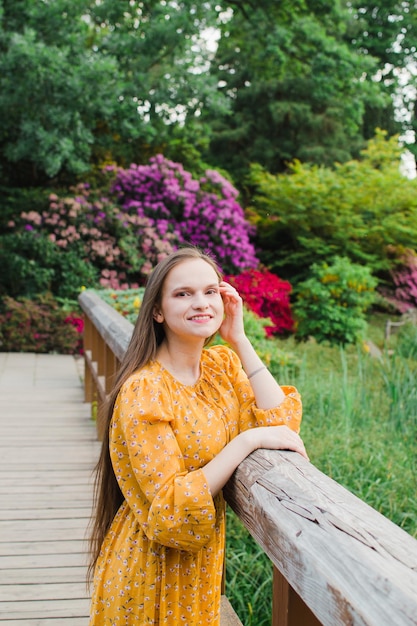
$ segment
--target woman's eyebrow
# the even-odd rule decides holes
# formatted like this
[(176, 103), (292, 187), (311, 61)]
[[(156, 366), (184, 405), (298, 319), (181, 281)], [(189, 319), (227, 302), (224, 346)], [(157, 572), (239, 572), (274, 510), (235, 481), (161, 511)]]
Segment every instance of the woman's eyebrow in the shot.
[[(178, 286), (173, 288), (173, 292), (178, 291), (193, 290), (197, 287), (193, 286), (189, 286), (185, 285), (183, 286)], [(203, 287), (203, 291), (204, 290), (215, 288), (219, 288), (219, 283), (213, 283)]]

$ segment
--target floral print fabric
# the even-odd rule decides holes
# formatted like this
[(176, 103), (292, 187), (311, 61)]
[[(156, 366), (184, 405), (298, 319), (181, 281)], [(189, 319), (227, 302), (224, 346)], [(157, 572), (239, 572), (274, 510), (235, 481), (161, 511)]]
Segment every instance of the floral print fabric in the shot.
[(236, 354), (225, 346), (216, 346), (202, 351), (200, 380), (193, 386), (183, 385), (156, 361), (151, 363), (130, 377), (122, 387), (115, 405), (110, 436), (110, 452), (115, 473), (125, 499), (118, 512), (105, 539), (95, 571), (90, 626), (155, 625), (218, 626), (220, 622), (220, 604), (225, 532), (225, 506), (221, 493), (212, 499), (203, 471), (204, 465), (220, 452), (228, 442), (242, 431), (257, 426), (285, 424), (298, 432), (301, 420), (301, 400), (295, 387), (283, 387), (286, 398), (277, 409), (261, 410), (256, 407), (252, 390)]

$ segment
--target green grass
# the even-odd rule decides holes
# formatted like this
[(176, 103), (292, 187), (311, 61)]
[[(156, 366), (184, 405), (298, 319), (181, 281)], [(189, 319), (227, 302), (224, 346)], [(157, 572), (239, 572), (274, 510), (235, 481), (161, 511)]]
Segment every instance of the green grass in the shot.
[[(417, 332), (414, 326), (404, 327), (393, 335), (387, 345), (384, 338), (385, 316), (375, 316), (370, 320), (369, 337), (381, 351), (381, 360), (371, 356), (364, 345), (342, 348), (320, 345), (313, 341), (297, 345), (293, 338), (277, 341), (279, 349), (291, 352), (296, 356), (300, 365), (296, 370), (283, 368), (274, 372), (280, 383), (294, 383), (301, 393), (303, 401), (303, 420), (301, 433), (312, 463), (322, 471), (355, 494), (413, 536), (417, 538), (417, 464), (416, 460), (417, 426)], [(267, 626), (271, 621), (272, 568), (268, 560), (232, 512), (228, 510), (226, 593), (245, 626)]]

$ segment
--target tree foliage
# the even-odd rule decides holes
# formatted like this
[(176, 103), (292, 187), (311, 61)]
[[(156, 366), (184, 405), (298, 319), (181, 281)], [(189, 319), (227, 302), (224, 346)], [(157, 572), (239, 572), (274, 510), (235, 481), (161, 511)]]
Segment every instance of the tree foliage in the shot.
[(218, 98), (208, 79), (195, 69), (206, 64), (206, 51), (200, 41), (199, 32), (215, 21), (217, 14), (208, 4), (185, 0), (176, 4), (155, 0), (147, 3), (119, 0), (56, 0), (49, 2), (3, 0), (0, 4), (0, 127), (1, 167), (5, 176), (14, 183), (23, 184), (41, 183), (65, 170), (72, 175), (87, 171), (93, 162), (108, 159), (128, 164), (140, 153), (153, 152), (167, 141), (169, 124), (197, 110), (209, 99), (208, 107), (217, 107)]
[[(250, 163), (259, 163), (273, 173), (285, 170), (288, 163), (295, 159), (325, 165), (345, 161), (358, 156), (367, 139), (371, 138), (378, 125), (392, 134), (401, 130), (395, 118), (392, 94), (396, 92), (400, 78), (394, 70), (407, 64), (407, 59), (415, 55), (415, 49), (394, 47), (404, 28), (409, 40), (409, 32), (416, 20), (415, 11), (407, 13), (406, 3), (386, 2), (384, 7), (369, 6), (365, 3), (317, 1), (271, 3), (265, 0), (253, 5), (248, 2), (235, 2), (233, 17), (225, 24), (212, 71), (218, 78), (219, 90), (225, 93), (231, 104), (230, 114), (210, 118), (210, 125), (213, 129), (209, 155), (219, 168), (228, 166), (237, 180), (243, 175)], [(387, 62), (393, 64), (388, 74)]]
[[(415, 62), (416, 51), (412, 36), (417, 18), (414, 3), (384, 0), (377, 5), (356, 1), (304, 0), (272, 2), (268, 0), (226, 0), (214, 3), (183, 0), (179, 2), (124, 0), (0, 0), (0, 172), (11, 185), (45, 184), (51, 178), (68, 174), (68, 180), (103, 162), (143, 163), (159, 152), (200, 174), (208, 166), (228, 171), (240, 189), (249, 164), (257, 161), (272, 172), (282, 171), (292, 159), (328, 165), (357, 156), (366, 139), (372, 137), (377, 124), (391, 133), (399, 129), (395, 120), (392, 97), (404, 76), (397, 72)], [(213, 28), (220, 28), (220, 45), (213, 61), (205, 36)], [(412, 96), (404, 103), (410, 117), (414, 103)], [(412, 118), (404, 124), (412, 129)]]

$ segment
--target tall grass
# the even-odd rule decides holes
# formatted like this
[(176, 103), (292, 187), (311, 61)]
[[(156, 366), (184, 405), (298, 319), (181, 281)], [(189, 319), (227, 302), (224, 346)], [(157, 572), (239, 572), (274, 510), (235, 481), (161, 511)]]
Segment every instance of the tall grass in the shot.
[[(322, 471), (355, 494), (413, 536), (417, 538), (417, 468), (416, 455), (417, 433), (417, 333), (406, 329), (392, 338), (387, 346), (377, 322), (370, 330), (373, 339), (381, 350), (380, 358), (371, 355), (366, 345), (338, 348), (319, 345), (313, 341), (297, 345), (293, 339), (277, 341), (278, 348), (296, 353), (300, 365), (297, 370), (281, 368), (274, 373), (279, 381), (296, 385), (303, 398), (303, 420), (301, 434), (308, 450), (311, 462)], [(245, 626), (268, 626), (271, 620), (272, 567), (268, 560), (231, 511), (228, 511), (226, 592)]]

